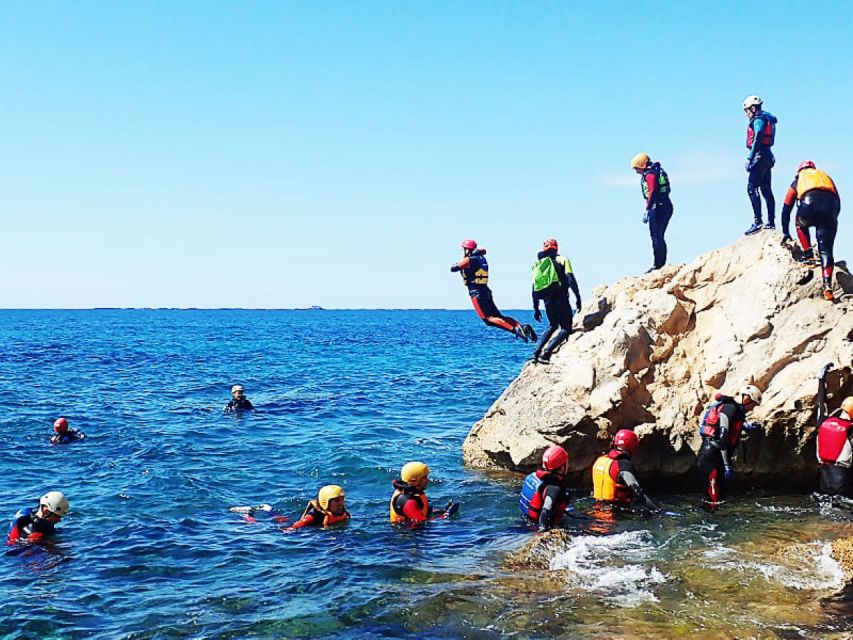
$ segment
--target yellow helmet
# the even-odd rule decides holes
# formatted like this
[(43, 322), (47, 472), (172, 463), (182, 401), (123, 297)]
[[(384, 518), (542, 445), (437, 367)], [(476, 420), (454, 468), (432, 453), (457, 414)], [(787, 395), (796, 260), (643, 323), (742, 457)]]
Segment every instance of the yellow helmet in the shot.
[(632, 158), (631, 163), (631, 167), (634, 169), (645, 169), (650, 162), (650, 157), (645, 153), (639, 153)]
[(416, 461), (405, 463), (401, 470), (401, 477), (402, 481), (408, 484), (415, 484), (430, 473), (429, 467), (424, 463)]
[(324, 511), (328, 509), (329, 502), (334, 499), (345, 497), (345, 491), (340, 485), (325, 485), (319, 490), (318, 497), (318, 501), (319, 505)]
[(848, 414), (848, 416), (853, 417), (853, 396), (847, 396), (842, 402), (841, 406), (842, 410)]

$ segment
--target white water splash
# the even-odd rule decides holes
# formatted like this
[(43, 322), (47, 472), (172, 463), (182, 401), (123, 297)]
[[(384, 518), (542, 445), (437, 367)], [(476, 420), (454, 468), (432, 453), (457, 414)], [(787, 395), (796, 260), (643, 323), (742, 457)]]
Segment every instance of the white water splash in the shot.
[(607, 536), (580, 536), (573, 538), (567, 549), (554, 557), (551, 562), (551, 569), (568, 569), (571, 575), (570, 585), (588, 592), (600, 593), (605, 601), (624, 607), (635, 607), (643, 603), (659, 601), (653, 590), (654, 585), (666, 582), (666, 576), (654, 566), (642, 563), (654, 555), (655, 548), (649, 531), (634, 531)]

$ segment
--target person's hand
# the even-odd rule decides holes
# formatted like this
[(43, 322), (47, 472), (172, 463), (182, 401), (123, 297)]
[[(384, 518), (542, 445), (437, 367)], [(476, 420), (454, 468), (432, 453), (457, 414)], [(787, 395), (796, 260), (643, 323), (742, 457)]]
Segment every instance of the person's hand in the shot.
[(648, 223), (649, 217), (649, 212), (647, 209), (644, 213), (643, 218), (643, 223), (646, 224)]
[(457, 264), (455, 263), (450, 267), (450, 271), (452, 272), (456, 272), (459, 271), (459, 268)]
[(734, 471), (731, 465), (725, 465), (724, 468), (724, 476), (726, 480), (732, 480), (734, 476)]
[(541, 310), (537, 307), (534, 311), (533, 316), (535, 321), (540, 322), (541, 322), (542, 317)]
[(750, 432), (761, 429), (760, 423), (756, 421), (745, 421), (744, 424), (744, 431)]
[(745, 165), (745, 171), (750, 172), (754, 169), (755, 165), (754, 160), (748, 160)]
[(819, 379), (823, 380), (830, 369), (831, 370), (835, 365), (831, 362), (827, 362), (821, 367), (819, 374)]
[(580, 313), (582, 307), (582, 303), (580, 299), (577, 299), (576, 304), (576, 309), (577, 313)]

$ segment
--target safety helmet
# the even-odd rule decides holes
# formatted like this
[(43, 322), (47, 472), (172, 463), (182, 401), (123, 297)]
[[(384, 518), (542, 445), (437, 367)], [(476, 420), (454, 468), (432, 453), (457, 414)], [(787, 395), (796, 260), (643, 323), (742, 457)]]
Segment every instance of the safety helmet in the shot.
[(243, 392), (244, 391), (244, 387), (242, 385), (239, 384), (232, 386), (231, 391), (232, 395), (233, 394), (239, 391), (239, 392)]
[(418, 482), (423, 478), (429, 475), (430, 471), (429, 467), (424, 463), (416, 461), (405, 463), (401, 470), (401, 477), (402, 481), (410, 485)]
[(569, 459), (567, 451), (562, 447), (558, 445), (552, 445), (543, 453), (542, 460), (542, 468), (549, 471), (553, 471), (557, 470), (567, 463)]
[(755, 385), (749, 384), (740, 389), (739, 393), (742, 397), (740, 398), (743, 403), (743, 396), (749, 396), (756, 405), (760, 405), (762, 398), (762, 393)]
[(547, 251), (552, 249), (554, 250), (558, 250), (558, 243), (556, 239), (551, 238), (543, 242), (543, 250)]
[(39, 503), (40, 507), (45, 507), (50, 511), (58, 516), (63, 517), (69, 512), (69, 504), (67, 499), (63, 493), (59, 491), (49, 491), (41, 497)]
[(465, 239), (461, 244), (462, 248), (469, 250), (473, 250), (477, 248), (477, 243), (475, 240), (471, 239)]
[(326, 510), (328, 509), (328, 505), (331, 500), (345, 497), (345, 491), (340, 485), (325, 485), (319, 490), (318, 497), (318, 502), (321, 509)]
[(759, 96), (755, 95), (751, 95), (746, 98), (743, 103), (743, 109), (746, 110), (752, 107), (756, 107), (760, 109), (763, 104), (763, 100)]
[(631, 455), (635, 453), (639, 445), (639, 440), (637, 435), (632, 431), (628, 429), (622, 429), (617, 432), (612, 443), (614, 447), (625, 451)]
[(797, 175), (801, 171), (805, 169), (813, 169), (817, 168), (813, 161), (807, 160), (805, 161), (804, 161), (799, 165), (797, 171)]
[(634, 169), (645, 169), (650, 162), (650, 157), (645, 153), (639, 153), (633, 157), (631, 161), (631, 167)]
[(53, 425), (54, 431), (59, 434), (59, 433), (63, 433), (68, 430), (69, 426), (67, 419), (63, 417), (59, 417), (61, 418), (56, 419)]
[(847, 396), (842, 402), (841, 407), (843, 411), (853, 418), (853, 396)]

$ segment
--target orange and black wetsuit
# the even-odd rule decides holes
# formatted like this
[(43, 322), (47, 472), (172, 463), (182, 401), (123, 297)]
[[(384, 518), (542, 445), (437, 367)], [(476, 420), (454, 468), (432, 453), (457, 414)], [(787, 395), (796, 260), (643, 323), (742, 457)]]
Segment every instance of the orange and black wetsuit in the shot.
[(306, 526), (311, 526), (326, 527), (350, 520), (350, 514), (345, 510), (341, 515), (336, 515), (328, 511), (322, 510), (315, 500), (311, 500), (308, 504), (300, 519), (287, 529), (292, 530), (299, 529)]
[(486, 249), (477, 249), (450, 268), (452, 272), (460, 272), (467, 288), (474, 308), (478, 315), (486, 325), (493, 326), (518, 335), (521, 325), (518, 321), (501, 313), (494, 303), (491, 290), (488, 286), (488, 263), (485, 257)]
[(840, 197), (836, 188), (830, 177), (818, 169), (802, 169), (797, 175), (787, 190), (782, 211), (782, 225), (784, 235), (789, 236), (790, 213), (795, 203), (799, 201), (796, 214), (795, 225), (799, 241), (804, 252), (808, 255), (813, 255), (809, 227), (814, 227), (821, 262), (824, 285), (829, 286), (834, 269), (834, 241), (836, 236), (840, 209)]

